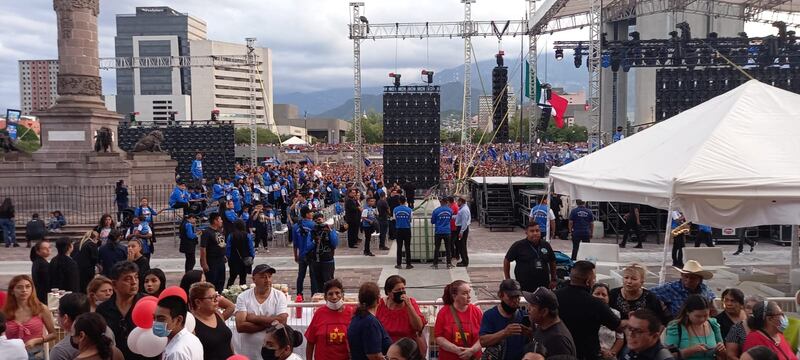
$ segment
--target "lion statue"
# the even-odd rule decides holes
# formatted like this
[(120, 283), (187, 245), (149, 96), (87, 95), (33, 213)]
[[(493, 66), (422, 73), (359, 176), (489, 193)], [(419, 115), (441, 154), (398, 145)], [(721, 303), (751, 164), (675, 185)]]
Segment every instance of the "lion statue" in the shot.
[(93, 137), (95, 138), (94, 151), (97, 152), (109, 152), (111, 148), (112, 144), (112, 132), (110, 128), (106, 127), (101, 127), (97, 132), (97, 134)]
[(161, 145), (165, 140), (164, 136), (160, 130), (154, 130), (149, 133), (138, 140), (134, 146), (132, 152), (163, 152)]

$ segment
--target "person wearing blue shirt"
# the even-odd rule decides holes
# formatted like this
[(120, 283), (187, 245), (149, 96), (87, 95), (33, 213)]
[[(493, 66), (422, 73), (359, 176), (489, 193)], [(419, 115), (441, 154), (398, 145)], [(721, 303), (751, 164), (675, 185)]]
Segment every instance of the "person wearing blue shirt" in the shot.
[(714, 247), (712, 236), (712, 227), (707, 225), (697, 224), (698, 230), (697, 236), (695, 238), (695, 247), (699, 247), (704, 244), (709, 247)]
[(140, 199), (140, 204), (134, 211), (134, 216), (138, 217), (140, 216), (144, 216), (144, 221), (148, 222), (148, 223), (152, 224), (153, 220), (153, 216), (157, 215), (157, 212), (153, 208), (149, 207), (148, 200), (145, 196)]
[(233, 187), (230, 193), (230, 198), (233, 203), (233, 210), (238, 214), (240, 214), (242, 209), (242, 199), (241, 194), (238, 190), (240, 189)]
[(344, 199), (342, 198), (340, 198), (334, 205), (335, 214), (338, 215), (342, 215), (344, 212)]
[(613, 135), (612, 138), (612, 142), (616, 142), (621, 140), (625, 138), (625, 137), (622, 126), (618, 126), (616, 129), (616, 131)]
[(376, 200), (371, 197), (367, 200), (367, 204), (362, 211), (361, 216), (361, 228), (365, 235), (364, 244), (364, 249), (363, 254), (366, 256), (375, 256), (370, 249), (370, 244), (372, 235), (378, 227), (378, 223), (377, 218), (378, 212), (375, 208), (375, 204)]
[(519, 283), (513, 279), (505, 279), (500, 284), (498, 294), (501, 303), (483, 313), (479, 333), (481, 346), (488, 348), (493, 347), (502, 343), (504, 355), (500, 360), (521, 359), (524, 355), (523, 351), (528, 339), (526, 333), (530, 328), (524, 324), (528, 314), (520, 305), (520, 299), (522, 292)]
[(199, 184), (199, 182), (203, 177), (202, 154), (197, 152), (195, 160), (193, 160), (191, 167), (191, 173), (194, 180)]
[(125, 237), (125, 239), (129, 241), (133, 240), (140, 241), (142, 248), (142, 254), (149, 259), (154, 250), (152, 242), (153, 233), (151, 228), (143, 215), (133, 218), (133, 226), (128, 231)]
[(395, 221), (395, 235), (397, 242), (396, 264), (395, 268), (400, 269), (402, 268), (402, 258), (405, 250), (406, 265), (406, 269), (412, 269), (410, 244), (411, 236), (411, 226), (413, 214), (413, 210), (407, 206), (407, 199), (403, 196), (399, 196), (399, 201), (400, 205), (394, 208), (393, 213)]
[(214, 201), (218, 201), (222, 200), (225, 196), (225, 192), (223, 183), (221, 177), (218, 177), (216, 182), (213, 184), (212, 189), (212, 200)]
[(250, 185), (246, 183), (248, 182), (242, 181), (240, 184), (239, 190), (243, 197), (243, 203), (246, 205), (252, 205), (253, 201), (252, 191)]
[(240, 218), (237, 214), (233, 209), (233, 200), (229, 200), (221, 205), (220, 210), (224, 211), (222, 213), (223, 227), (225, 236), (233, 231), (233, 224)]
[(538, 224), (543, 234), (547, 234), (547, 238), (548, 240), (552, 238), (555, 227), (555, 216), (552, 210), (548, 205), (547, 197), (546, 196), (542, 198), (541, 203), (531, 208), (529, 215), (529, 221), (536, 221)]
[[(293, 226), (293, 249), (294, 259), (298, 266), (298, 273), (296, 283), (296, 288), (297, 294), (302, 296), (303, 292), (303, 285), (306, 275), (308, 269), (311, 268), (310, 275), (312, 285), (316, 284), (316, 279), (313, 270), (308, 261), (307, 256), (310, 251), (314, 249), (314, 242), (312, 238), (312, 232), (315, 225), (312, 219), (313, 211), (306, 207), (300, 209), (301, 220)], [(317, 290), (321, 291), (321, 289), (312, 289), (312, 294)]]
[(199, 238), (195, 229), (196, 216), (192, 214), (188, 214), (184, 219), (179, 230), (179, 237), (180, 241), (179, 246), (179, 251), (185, 255), (185, 271), (189, 271), (193, 269), (196, 262), (195, 251), (198, 244)]
[(581, 241), (582, 242), (589, 243), (593, 233), (593, 222), (594, 220), (592, 212), (587, 208), (582, 200), (578, 199), (576, 201), (577, 207), (570, 212), (569, 219), (569, 232), (571, 233), (573, 245), (571, 259), (576, 261)]
[(335, 264), (334, 259), (335, 250), (338, 246), (338, 235), (336, 231), (332, 231), (329, 225), (325, 223), (325, 216), (321, 213), (316, 213), (313, 217), (315, 225), (312, 231), (312, 238), (313, 242), (312, 247), (308, 252), (310, 271), (312, 275), (312, 282), (311, 287), (313, 293), (323, 292), (325, 282), (334, 279)]
[(186, 184), (182, 183), (178, 183), (173, 190), (168, 201), (170, 208), (175, 209), (183, 209), (185, 212), (188, 208), (189, 200), (189, 194), (186, 188)]
[(434, 263), (431, 267), (438, 270), (439, 256), (439, 250), (442, 242), (445, 242), (446, 268), (453, 268), (453, 266), (450, 262), (451, 257), (450, 250), (452, 248), (451, 237), (451, 231), (450, 222), (453, 215), (451, 210), (445, 197), (441, 197), (439, 200), (441, 205), (433, 211), (431, 217), (431, 223), (435, 225), (435, 236), (434, 259)]

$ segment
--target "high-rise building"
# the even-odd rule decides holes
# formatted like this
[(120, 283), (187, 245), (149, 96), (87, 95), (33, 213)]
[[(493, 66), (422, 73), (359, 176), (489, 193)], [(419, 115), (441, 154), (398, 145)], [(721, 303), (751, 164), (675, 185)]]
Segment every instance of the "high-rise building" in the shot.
[[(250, 120), (250, 75), (248, 67), (230, 67), (217, 66), (213, 67), (194, 68), (192, 76), (192, 113), (196, 119), (208, 119), (212, 110), (219, 109), (221, 121), (231, 121), (237, 125), (248, 125)], [(275, 121), (273, 115), (273, 90), (271, 49), (266, 48), (256, 48), (255, 52), (258, 57), (256, 95), (256, 120), (258, 125), (267, 127), (275, 131)], [(191, 40), (190, 45), (193, 56), (209, 56), (246, 55), (248, 51), (247, 45), (207, 40)]]
[[(121, 14), (116, 16), (117, 32), (115, 39), (115, 53), (117, 57), (174, 56), (191, 56), (189, 41), (206, 39), (206, 23), (199, 19), (177, 11), (169, 7), (136, 7), (136, 14)], [(124, 114), (136, 111), (140, 113), (139, 118), (143, 120), (166, 120), (170, 111), (178, 111), (177, 120), (191, 118), (192, 68), (173, 68), (121, 69), (116, 70), (117, 85), (116, 106), (117, 112)]]
[[(493, 131), (494, 127), (492, 121), (493, 113), (496, 107), (494, 103), (491, 95), (480, 95), (478, 98), (479, 103), (478, 112), (478, 116), (473, 118), (473, 121), (470, 122), (470, 127), (480, 130)], [(517, 104), (517, 100), (512, 87), (509, 84), (508, 89), (508, 118), (506, 121), (513, 119), (516, 113)]]
[(57, 84), (58, 60), (19, 60), (19, 67), (20, 98), (21, 102), (20, 109), (23, 115), (31, 115), (33, 112), (46, 110), (53, 105), (57, 97)]

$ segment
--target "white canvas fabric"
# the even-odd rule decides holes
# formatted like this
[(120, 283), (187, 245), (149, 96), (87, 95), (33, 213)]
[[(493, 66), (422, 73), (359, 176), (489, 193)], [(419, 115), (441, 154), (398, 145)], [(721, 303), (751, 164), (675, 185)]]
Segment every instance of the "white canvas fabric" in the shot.
[(564, 166), (553, 168), (550, 173), (555, 192), (590, 201), (619, 201), (644, 204), (664, 209), (669, 208), (671, 198), (673, 207), (682, 211), (687, 220), (716, 227), (741, 227), (774, 224), (800, 224), (800, 95), (752, 80), (737, 88), (662, 122)]

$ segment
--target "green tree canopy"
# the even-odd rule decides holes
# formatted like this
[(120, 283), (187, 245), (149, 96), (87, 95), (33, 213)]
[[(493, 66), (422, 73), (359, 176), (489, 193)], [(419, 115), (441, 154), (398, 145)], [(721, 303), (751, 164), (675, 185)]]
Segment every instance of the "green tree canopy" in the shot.
[[(257, 137), (257, 144), (279, 144), (280, 142), (278, 136), (265, 127), (257, 127), (256, 133)], [(243, 144), (250, 145), (250, 140), (251, 132), (249, 127), (242, 127), (236, 129), (235, 134), (235, 142), (238, 146)], [(286, 138), (282, 139), (285, 140)]]
[[(361, 123), (362, 125), (361, 130), (364, 143), (373, 144), (383, 142), (383, 123), (382, 114), (373, 112), (369, 112)], [(351, 126), (346, 135), (347, 139), (355, 140), (354, 130), (354, 126)]]

